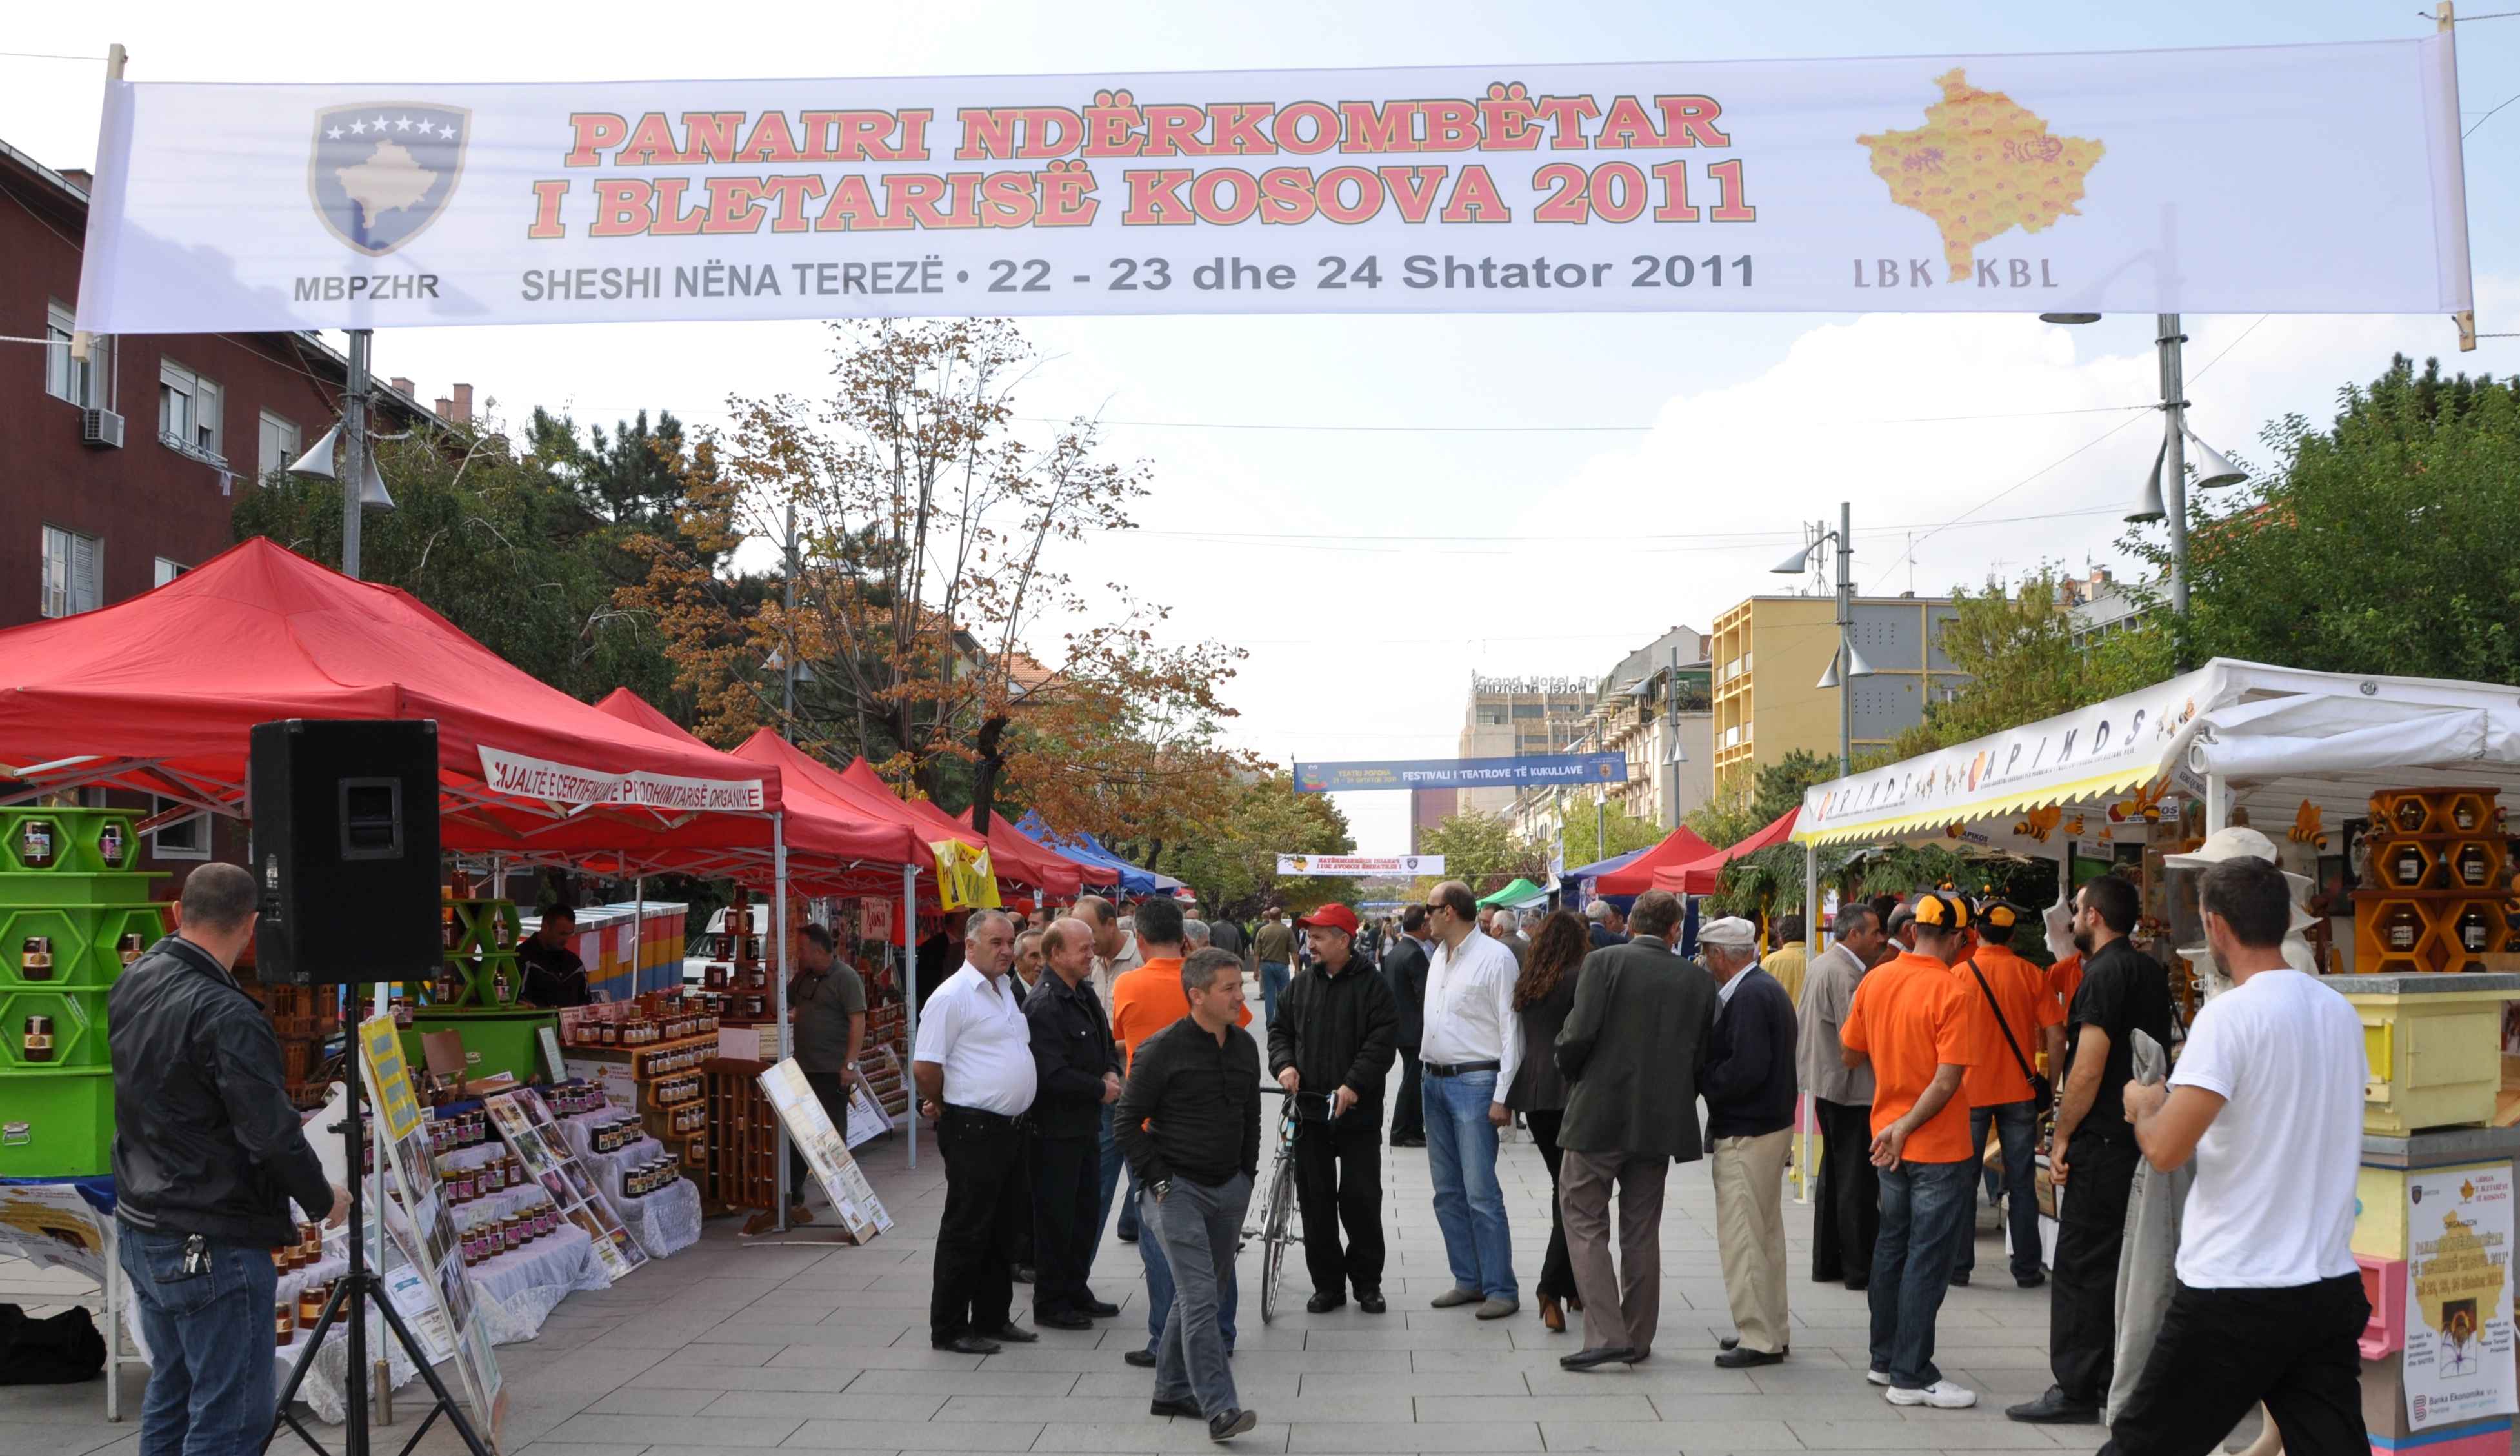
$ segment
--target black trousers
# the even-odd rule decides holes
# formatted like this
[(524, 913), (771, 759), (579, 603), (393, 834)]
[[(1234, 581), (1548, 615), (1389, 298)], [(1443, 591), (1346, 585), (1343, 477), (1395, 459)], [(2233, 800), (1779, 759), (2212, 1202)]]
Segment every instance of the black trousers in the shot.
[(2104, 1405), (2114, 1374), (2115, 1294), (2127, 1210), (2138, 1153), (2131, 1140), (2106, 1139), (2079, 1129), (2067, 1149), (2068, 1179), (2063, 1192), (2052, 1268), (2050, 1354), (2054, 1383), (2069, 1400), (2086, 1405)]
[(1402, 1081), (1394, 1100), (1390, 1128), (1390, 1138), (1395, 1144), (1405, 1140), (1423, 1141), (1425, 1137), (1419, 1057), (1415, 1049), (1402, 1048), (1399, 1053)]
[[(804, 1072), (805, 1079), (835, 1129), (840, 1131), (845, 1141), (847, 1125), (847, 1088), (842, 1074), (835, 1072)], [(802, 1204), (809, 1189), (817, 1186), (809, 1164), (791, 1138), (788, 1171), (790, 1204)]]
[(1844, 1281), (1850, 1289), (1863, 1289), (1868, 1282), (1879, 1224), (1879, 1178), (1870, 1159), (1869, 1105), (1844, 1104), (1814, 1098), (1814, 1107), (1822, 1137), (1822, 1150), (1814, 1191), (1815, 1216), (1812, 1276), (1815, 1281)]
[(1358, 1294), (1379, 1293), (1387, 1251), (1379, 1218), (1380, 1109), (1361, 1107), (1330, 1122), (1305, 1121), (1298, 1125), (1295, 1141), (1298, 1203), (1303, 1221), (1306, 1262), (1317, 1294), (1345, 1294), (1351, 1286)]
[(966, 1334), (990, 1335), (1009, 1324), (1012, 1298), (1012, 1264), (1022, 1229), (1030, 1217), (1029, 1192), (1021, 1176), (1025, 1133), (1013, 1119), (948, 1105), (937, 1122), (936, 1144), (946, 1163), (947, 1189), (935, 1251), (930, 1312), (931, 1341), (939, 1344)]
[(1556, 1139), (1563, 1118), (1563, 1109), (1528, 1110), (1523, 1115), (1551, 1176), (1552, 1188), (1551, 1204), (1552, 1231), (1536, 1290), (1540, 1297), (1554, 1297), (1562, 1301), (1578, 1297), (1563, 1231), (1560, 1205), (1560, 1169), (1563, 1153)]
[[(2131, 1399), (2119, 1414), (2101, 1456), (2203, 1456), (2213, 1451), (2255, 1402), (2264, 1400), (2289, 1456), (2362, 1456), (2370, 1447), (2361, 1402), (2359, 1340), (2370, 1312), (2357, 1274), (2291, 1288), (2200, 1290), (2178, 1285)], [(2083, 1175), (2069, 1156), (2069, 1187)]]
[(1083, 1312), (1088, 1298), (1087, 1274), (1099, 1234), (1101, 1154), (1097, 1133), (1070, 1136), (1042, 1136), (1035, 1140), (1037, 1165), (1031, 1185), (1031, 1222), (1035, 1271), (1033, 1297), (1035, 1312)]

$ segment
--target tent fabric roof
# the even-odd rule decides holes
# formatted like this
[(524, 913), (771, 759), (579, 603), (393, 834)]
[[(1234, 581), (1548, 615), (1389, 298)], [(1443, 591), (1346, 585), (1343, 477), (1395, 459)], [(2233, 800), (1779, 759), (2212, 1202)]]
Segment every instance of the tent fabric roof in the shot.
[(1144, 896), (1157, 890), (1157, 878), (1152, 873), (1123, 861), (1089, 836), (1066, 837), (1052, 831), (1036, 810), (1028, 810), (1018, 824), (1020, 831), (1083, 866), (1085, 882), (1097, 885), (1115, 885), (1123, 894)]
[(749, 759), (756, 751), (779, 763), (784, 773), (830, 792), (844, 802), (908, 823), (922, 844), (947, 837), (968, 843), (988, 845), (994, 870), (1000, 878), (1031, 886), (1053, 896), (1074, 895), (1082, 890), (1082, 868), (1030, 840), (1002, 818), (993, 818), (986, 837), (927, 801), (904, 799), (879, 778), (863, 756), (837, 771), (800, 752), (764, 728), (736, 751)]
[(1684, 865), (1661, 867), (1654, 872), (1653, 887), (1679, 893), (1700, 896), (1715, 891), (1723, 867), (1734, 859), (1788, 841), (1802, 810), (1798, 805), (1766, 826), (1729, 847)]
[(2067, 841), (2106, 842), (2109, 823), (2092, 813), (2138, 787), (2204, 796), (2209, 776), (2221, 780), (2234, 802), (2255, 801), (2262, 825), (2292, 816), (2306, 803), (2332, 825), (2365, 812), (2370, 793), (2383, 788), (2488, 786), (2520, 791), (2520, 689), (2496, 684), (2320, 672), (2218, 659), (2201, 668), (2122, 697), (1817, 787), (1807, 793), (1795, 842), (1867, 843), (1948, 839), (2053, 857)]
[(1645, 848), (1632, 850), (1563, 872), (1561, 879), (1569, 881), (1598, 877), (1625, 867), (1646, 852)]
[(49, 790), (96, 784), (169, 796), (225, 812), (241, 812), (250, 727), (289, 717), (431, 719), (438, 723), (443, 843), (454, 849), (637, 847), (713, 810), (769, 811), (782, 805), (778, 772), (625, 722), (550, 687), (489, 651), (404, 591), (349, 578), (257, 537), (145, 594), (88, 613), (0, 631), (0, 772)]
[(1506, 887), (1475, 901), (1480, 906), (1517, 907), (1536, 899), (1545, 899), (1548, 891), (1526, 878), (1517, 878)]
[(1597, 877), (1594, 888), (1597, 894), (1634, 895), (1655, 887), (1654, 873), (1663, 867), (1685, 865), (1715, 852), (1713, 847), (1684, 825), (1620, 868)]

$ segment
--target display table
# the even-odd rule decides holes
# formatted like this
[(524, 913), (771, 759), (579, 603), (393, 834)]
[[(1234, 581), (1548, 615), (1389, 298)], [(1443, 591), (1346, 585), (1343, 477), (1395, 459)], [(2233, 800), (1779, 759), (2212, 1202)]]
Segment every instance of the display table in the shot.
[(651, 1257), (664, 1257), (696, 1243), (701, 1233), (702, 1213), (698, 1189), (686, 1177), (643, 1198), (626, 1198), (624, 1177), (629, 1168), (667, 1156), (664, 1144), (648, 1136), (614, 1153), (595, 1153), (591, 1147), (594, 1124), (613, 1119), (618, 1115), (601, 1112), (558, 1119), (565, 1141), (594, 1176), (599, 1192)]

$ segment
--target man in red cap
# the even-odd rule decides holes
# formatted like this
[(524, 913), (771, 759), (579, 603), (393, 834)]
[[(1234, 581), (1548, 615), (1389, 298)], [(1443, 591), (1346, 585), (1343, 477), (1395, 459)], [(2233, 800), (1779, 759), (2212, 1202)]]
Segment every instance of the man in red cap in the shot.
[(1306, 1305), (1313, 1314), (1344, 1305), (1351, 1287), (1363, 1311), (1378, 1315), (1386, 1309), (1381, 1284), (1386, 1251), (1378, 1213), (1381, 1110), (1384, 1083), (1396, 1053), (1400, 1008), (1386, 980), (1353, 949), (1359, 923), (1352, 909), (1334, 902), (1295, 921), (1312, 952), (1312, 964), (1292, 979), (1268, 1029), (1269, 1068), (1299, 1108), (1295, 1149), (1307, 1265), (1316, 1291)]

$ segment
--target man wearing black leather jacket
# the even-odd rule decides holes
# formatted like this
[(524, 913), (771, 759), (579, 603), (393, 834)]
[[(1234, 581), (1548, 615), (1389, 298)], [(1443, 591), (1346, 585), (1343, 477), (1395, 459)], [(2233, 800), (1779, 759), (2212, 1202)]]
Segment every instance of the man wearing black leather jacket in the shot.
[(256, 882), (244, 868), (214, 862), (189, 876), (180, 902), (182, 933), (165, 937), (124, 972), (109, 996), (109, 1037), (114, 1079), (116, 1134), (113, 1146), (120, 1259), (138, 1302), (143, 1334), (154, 1359), (142, 1416), (142, 1449), (197, 1456), (249, 1456), (263, 1448), (273, 1421), (275, 1271), (269, 1250), (295, 1240), (288, 1203), (292, 1198), (308, 1215), (338, 1224), (347, 1194), (330, 1184), (286, 1094), (280, 1045), (260, 1007), (240, 988), (229, 970), (252, 936), (256, 914)]

